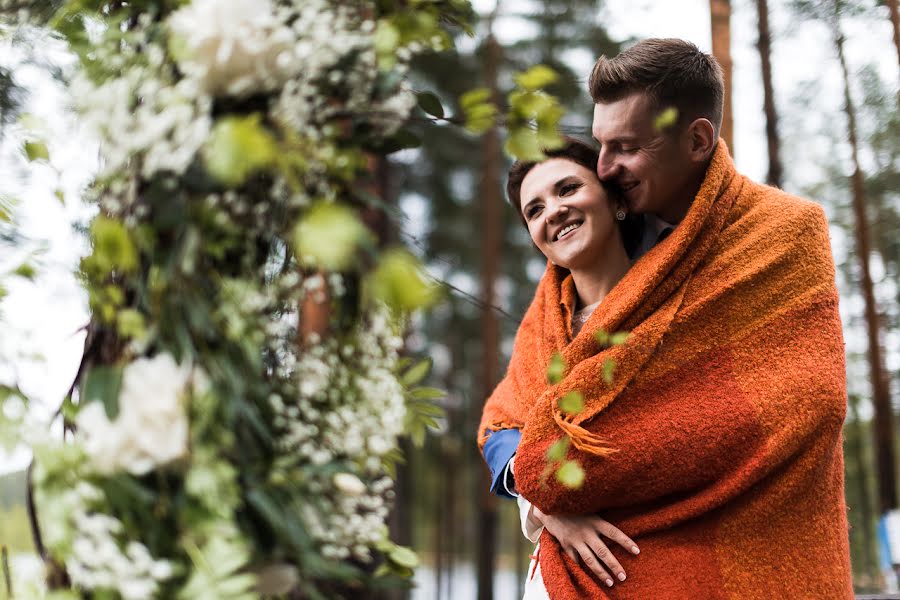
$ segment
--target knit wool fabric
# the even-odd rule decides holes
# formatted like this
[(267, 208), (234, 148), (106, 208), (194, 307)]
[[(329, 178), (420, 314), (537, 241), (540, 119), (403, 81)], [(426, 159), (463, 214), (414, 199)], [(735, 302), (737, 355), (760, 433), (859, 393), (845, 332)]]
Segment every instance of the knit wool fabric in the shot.
[[(629, 578), (608, 589), (582, 564), (569, 558), (546, 529), (541, 537), (539, 561), (551, 599), (838, 599), (853, 598), (843, 480), (842, 428), (846, 407), (844, 350), (827, 224), (820, 206), (753, 182), (736, 172), (724, 142), (720, 139), (703, 183), (687, 215), (671, 235), (641, 258), (603, 301), (573, 340), (566, 310), (566, 271), (549, 264), (518, 332), (508, 372), (485, 405), (479, 436), (480, 445), (492, 431), (515, 427), (523, 430), (515, 462), (516, 487), (523, 496), (547, 514), (598, 514), (637, 541), (642, 553), (636, 557), (609, 542)], [(551, 473), (547, 450), (565, 435), (571, 438), (567, 459), (578, 460), (587, 477), (578, 489), (565, 488)], [(559, 398), (575, 389), (584, 395), (584, 410), (574, 415), (560, 411)], [(549, 385), (546, 368), (557, 351), (568, 365), (561, 383)], [(593, 334), (597, 331), (631, 333), (623, 345), (602, 348)], [(611, 384), (605, 383), (602, 364), (611, 357), (616, 363)]]

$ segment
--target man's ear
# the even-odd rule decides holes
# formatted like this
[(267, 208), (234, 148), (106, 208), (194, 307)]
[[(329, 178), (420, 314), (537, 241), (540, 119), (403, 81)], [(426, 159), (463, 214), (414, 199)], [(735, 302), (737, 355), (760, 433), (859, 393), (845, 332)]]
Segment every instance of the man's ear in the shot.
[(688, 125), (687, 132), (687, 137), (688, 151), (691, 158), (694, 162), (703, 163), (707, 162), (710, 158), (714, 150), (718, 140), (712, 123), (707, 118), (698, 118)]

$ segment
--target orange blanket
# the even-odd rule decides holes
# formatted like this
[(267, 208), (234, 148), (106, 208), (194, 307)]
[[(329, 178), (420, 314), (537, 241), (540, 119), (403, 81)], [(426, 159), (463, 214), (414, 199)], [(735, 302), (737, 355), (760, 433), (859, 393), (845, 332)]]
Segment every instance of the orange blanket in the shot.
[[(513, 427), (523, 429), (515, 465), (517, 488), (544, 513), (597, 513), (639, 542), (641, 555), (616, 552), (629, 578), (609, 589), (567, 556), (546, 530), (542, 535), (539, 561), (551, 599), (831, 599), (852, 598), (841, 437), (846, 404), (844, 351), (827, 225), (820, 206), (753, 182), (738, 174), (721, 139), (704, 182), (687, 216), (671, 235), (638, 261), (601, 304), (574, 340), (567, 322), (565, 270), (549, 265), (519, 330), (508, 372), (485, 405), (479, 436), (482, 445), (490, 431)], [(567, 458), (579, 460), (586, 474), (582, 487), (571, 490), (546, 473), (548, 448), (566, 434), (572, 439)], [(558, 399), (573, 389), (583, 393), (585, 409), (573, 417), (559, 410)], [(547, 384), (547, 367), (555, 351), (563, 355), (568, 369), (559, 385)], [(596, 330), (631, 332), (622, 346), (601, 348), (592, 335)], [(601, 365), (609, 357), (617, 362), (612, 384), (605, 384)]]

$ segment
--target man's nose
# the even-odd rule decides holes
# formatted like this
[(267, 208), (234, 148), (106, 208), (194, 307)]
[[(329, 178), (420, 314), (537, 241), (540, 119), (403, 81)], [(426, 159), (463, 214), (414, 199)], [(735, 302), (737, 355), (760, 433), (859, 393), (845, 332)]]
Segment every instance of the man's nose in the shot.
[(619, 175), (620, 168), (615, 159), (605, 152), (601, 151), (598, 159), (597, 168), (597, 172), (598, 178), (602, 181), (610, 181), (615, 179)]

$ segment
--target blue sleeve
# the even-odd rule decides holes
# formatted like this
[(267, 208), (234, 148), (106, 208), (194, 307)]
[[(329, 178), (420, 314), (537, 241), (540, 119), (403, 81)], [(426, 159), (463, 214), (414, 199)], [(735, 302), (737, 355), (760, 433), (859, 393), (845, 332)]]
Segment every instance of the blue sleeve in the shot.
[(503, 475), (510, 460), (516, 452), (521, 438), (521, 433), (519, 429), (504, 429), (490, 434), (483, 447), (483, 455), (491, 473), (491, 491), (500, 496), (514, 498), (507, 491), (502, 481)]

